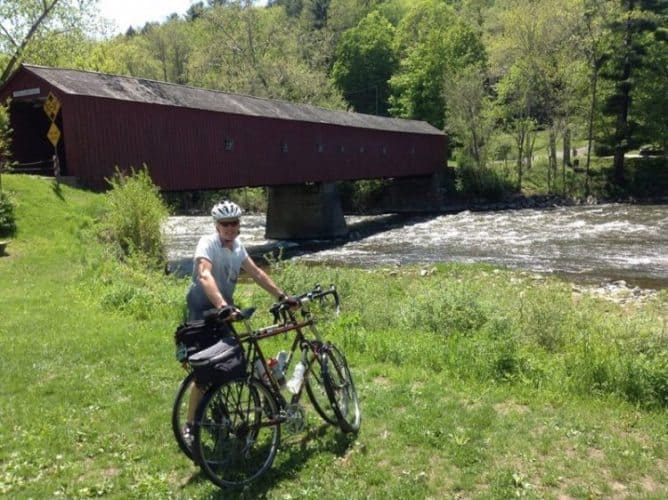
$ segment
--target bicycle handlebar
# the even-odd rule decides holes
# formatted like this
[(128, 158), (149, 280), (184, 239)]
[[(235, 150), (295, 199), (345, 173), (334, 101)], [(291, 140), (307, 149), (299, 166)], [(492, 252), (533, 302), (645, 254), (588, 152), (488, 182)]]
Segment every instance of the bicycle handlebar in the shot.
[(204, 313), (204, 319), (206, 323), (234, 322), (248, 319), (252, 316), (256, 309), (255, 307), (247, 308), (242, 310), (238, 310), (234, 307), (230, 306), (225, 306), (219, 309), (210, 309)]
[[(321, 300), (330, 295), (334, 298), (335, 306), (335, 314), (338, 315), (340, 308), (340, 301), (338, 293), (334, 284), (332, 284), (325, 291), (319, 283), (310, 291), (295, 297), (289, 297), (278, 303), (273, 304), (270, 308), (270, 313), (272, 313), (275, 322), (278, 322), (282, 316), (285, 320), (285, 314), (293, 308), (296, 307), (301, 308), (310, 302), (316, 300)], [(295, 306), (294, 302), (296, 298), (297, 303)]]

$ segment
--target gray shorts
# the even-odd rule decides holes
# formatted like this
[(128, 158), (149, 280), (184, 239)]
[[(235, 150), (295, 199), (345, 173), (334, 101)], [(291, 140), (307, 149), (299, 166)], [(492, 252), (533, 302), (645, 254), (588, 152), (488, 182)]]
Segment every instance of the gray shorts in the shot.
[[(204, 319), (204, 313), (215, 307), (209, 300), (202, 288), (198, 285), (193, 283), (187, 292), (186, 299), (188, 310), (188, 321), (199, 320)], [(228, 298), (224, 298), (229, 305), (233, 305), (233, 302)]]

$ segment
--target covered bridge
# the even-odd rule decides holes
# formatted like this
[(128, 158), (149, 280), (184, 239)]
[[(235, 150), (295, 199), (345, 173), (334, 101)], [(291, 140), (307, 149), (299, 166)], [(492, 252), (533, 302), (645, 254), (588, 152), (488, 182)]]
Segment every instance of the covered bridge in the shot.
[(62, 175), (75, 176), (83, 186), (99, 190), (107, 187), (105, 178), (110, 177), (117, 166), (122, 169), (147, 165), (153, 181), (164, 191), (187, 191), (249, 186), (287, 186), (287, 198), (294, 202), (295, 187), (355, 179), (431, 176), (445, 163), (446, 140), (444, 133), (424, 122), (374, 116), (234, 94), (137, 78), (23, 64), (0, 88), (0, 100), (11, 98), (11, 117), (14, 159), (23, 164), (49, 162), (56, 154)]

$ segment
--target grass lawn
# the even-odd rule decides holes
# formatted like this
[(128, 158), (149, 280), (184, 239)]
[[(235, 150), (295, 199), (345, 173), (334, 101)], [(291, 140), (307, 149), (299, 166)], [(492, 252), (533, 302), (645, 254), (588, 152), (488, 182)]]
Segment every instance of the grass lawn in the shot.
[[(53, 184), (51, 180), (4, 174), (2, 185), (16, 203), (18, 232), (0, 261), (0, 345), (4, 354), (0, 369), (0, 496), (8, 498), (78, 498), (102, 496), (113, 498), (513, 498), (668, 498), (668, 295), (665, 290), (646, 302), (623, 306), (594, 297), (574, 297), (569, 284), (482, 266), (443, 264), (424, 274), (417, 268), (366, 270), (300, 266), (286, 261), (271, 270), (277, 281), (295, 294), (317, 282), (338, 284), (345, 308), (340, 319), (327, 324), (329, 338), (345, 350), (358, 386), (363, 417), (359, 435), (345, 435), (321, 424), (309, 407), (307, 430), (291, 436), (284, 430), (282, 445), (272, 470), (245, 492), (222, 492), (180, 453), (171, 433), (170, 414), (175, 390), (184, 373), (175, 360), (172, 334), (182, 318), (186, 281), (174, 277), (141, 272), (112, 260), (90, 231), (105, 211), (104, 196)], [(242, 303), (259, 305), (258, 323), (269, 322), (270, 297), (256, 287), (241, 283), (239, 293)], [(279, 350), (281, 338), (268, 348)]]

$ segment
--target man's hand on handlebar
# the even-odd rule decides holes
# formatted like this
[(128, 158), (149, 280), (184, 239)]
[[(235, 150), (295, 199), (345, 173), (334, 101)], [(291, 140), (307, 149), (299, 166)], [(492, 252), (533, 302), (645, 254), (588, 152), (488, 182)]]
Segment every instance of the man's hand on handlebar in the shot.
[(287, 305), (290, 309), (294, 309), (293, 310), (301, 305), (301, 303), (298, 297), (284, 295), (282, 299), (281, 298), (281, 303)]
[(218, 320), (225, 320), (232, 321), (238, 319), (239, 314), (240, 310), (233, 306), (227, 305), (218, 309), (216, 315)]

